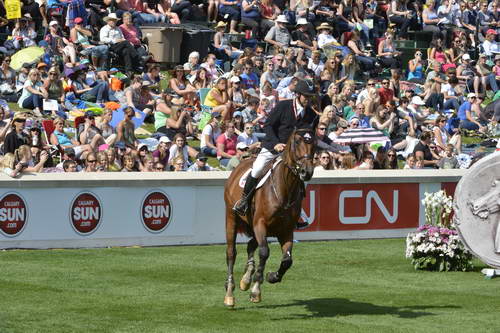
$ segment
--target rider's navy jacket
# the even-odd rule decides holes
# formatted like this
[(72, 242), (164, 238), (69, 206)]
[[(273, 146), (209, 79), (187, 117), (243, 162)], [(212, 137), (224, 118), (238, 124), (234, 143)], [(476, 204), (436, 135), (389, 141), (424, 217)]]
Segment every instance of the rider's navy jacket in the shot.
[(264, 125), (263, 131), (266, 135), (263, 140), (262, 144), (266, 149), (275, 153), (274, 146), (279, 143), (283, 143), (286, 144), (290, 136), (295, 129), (310, 128), (315, 129), (319, 119), (318, 115), (309, 107), (305, 107), (302, 118), (296, 119), (295, 112), (293, 108), (293, 99), (289, 100), (280, 101), (271, 112)]

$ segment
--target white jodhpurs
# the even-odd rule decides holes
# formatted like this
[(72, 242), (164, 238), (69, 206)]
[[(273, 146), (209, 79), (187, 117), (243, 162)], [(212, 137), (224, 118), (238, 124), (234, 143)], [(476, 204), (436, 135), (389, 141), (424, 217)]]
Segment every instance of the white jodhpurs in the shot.
[(267, 148), (262, 148), (259, 154), (254, 162), (252, 167), (251, 176), (254, 178), (259, 178), (264, 175), (262, 174), (265, 166), (268, 162), (274, 158), (277, 154), (274, 154), (266, 149)]

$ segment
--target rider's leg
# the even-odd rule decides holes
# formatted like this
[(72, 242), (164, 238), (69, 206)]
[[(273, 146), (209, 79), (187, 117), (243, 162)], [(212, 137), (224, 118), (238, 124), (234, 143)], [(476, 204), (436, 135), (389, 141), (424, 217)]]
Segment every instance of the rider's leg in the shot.
[(262, 176), (262, 172), (264, 168), (268, 161), (274, 158), (274, 154), (269, 151), (265, 148), (263, 148), (259, 154), (253, 164), (251, 173), (248, 175), (242, 195), (242, 197), (235, 205), (233, 209), (235, 212), (241, 215), (246, 215), (248, 209), (248, 205), (255, 189), (258, 183), (258, 179)]

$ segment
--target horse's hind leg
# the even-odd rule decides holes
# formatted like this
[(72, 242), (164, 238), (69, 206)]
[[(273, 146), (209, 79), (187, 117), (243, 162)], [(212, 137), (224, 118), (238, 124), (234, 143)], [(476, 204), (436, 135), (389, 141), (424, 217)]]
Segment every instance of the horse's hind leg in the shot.
[(251, 290), (250, 299), (253, 302), (257, 303), (261, 301), (261, 292), (260, 287), (263, 282), (263, 278), (266, 262), (269, 256), (269, 249), (267, 240), (266, 235), (266, 228), (263, 219), (259, 219), (254, 227), (255, 237), (258, 244), (259, 250), (259, 264), (256, 273), (254, 274), (253, 281), (254, 283)]
[(255, 268), (254, 253), (258, 245), (258, 244), (255, 238), (253, 238), (248, 242), (247, 247), (247, 251), (248, 257), (247, 262), (245, 268), (245, 272), (240, 282), (240, 289), (244, 291), (248, 290), (249, 287), (252, 280), (252, 277), (255, 271)]
[(227, 246), (226, 250), (227, 272), (227, 279), (225, 284), (226, 294), (224, 300), (224, 304), (229, 307), (234, 307), (235, 303), (233, 292), (235, 288), (233, 273), (236, 256), (236, 236), (237, 232), (236, 221), (236, 217), (232, 211), (231, 207), (226, 208), (226, 240)]
[(292, 258), (293, 236), (293, 232), (286, 237), (280, 238), (279, 239), (282, 249), (283, 256), (281, 261), (280, 266), (277, 272), (269, 272), (267, 275), (267, 281), (270, 283), (274, 283), (281, 282), (282, 279), (287, 270), (291, 267), (293, 262)]

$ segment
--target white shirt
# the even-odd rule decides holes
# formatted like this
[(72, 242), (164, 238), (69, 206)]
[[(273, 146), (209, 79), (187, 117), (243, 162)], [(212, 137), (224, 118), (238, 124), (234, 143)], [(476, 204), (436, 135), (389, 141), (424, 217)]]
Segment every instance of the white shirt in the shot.
[(443, 84), (441, 87), (441, 93), (443, 93), (447, 92), (447, 95), (450, 96), (455, 96), (456, 94), (455, 90), (454, 89), (451, 85), (451, 84), (446, 83), (448, 84)]
[(368, 96), (368, 91), (367, 89), (363, 89), (358, 96), (356, 102), (356, 104), (361, 104), (365, 98), (366, 99)]
[(485, 40), (482, 44), (484, 51), (484, 53), (488, 56), (492, 56), (492, 53), (500, 53), (499, 46), (498, 48), (498, 43), (494, 42), (490, 42), (489, 40)]
[(304, 107), (301, 105), (300, 104), (297, 99), (293, 99), (295, 100), (293, 101), (295, 108), (294, 106), (295, 114), (296, 118), (299, 118), (303, 116), (304, 112)]
[(319, 77), (324, 68), (324, 63), (320, 61), (318, 62), (320, 63), (316, 64), (311, 60), (313, 59), (309, 59), (308, 65), (308, 69), (312, 70), (314, 72), (315, 76), (317, 76)]
[(123, 39), (124, 39), (123, 33), (122, 32), (118, 27), (112, 28), (108, 25), (107, 24), (101, 28), (100, 33), (100, 41), (106, 43), (114, 44), (118, 42), (118, 40)]
[(212, 125), (208, 124), (203, 128), (200, 143), (200, 147), (206, 147), (207, 145), (206, 139), (205, 136), (206, 135), (211, 139), (211, 143), (215, 146), (216, 139), (221, 133), (220, 129), (218, 127), (216, 131), (214, 131)]
[(336, 39), (330, 34), (326, 34), (322, 33), (317, 36), (318, 46), (319, 48), (323, 48), (326, 45), (332, 43), (338, 43)]
[(291, 91), (289, 87), (286, 87), (286, 88), (278, 90), (278, 95), (280, 99), (292, 99), (295, 97), (295, 93)]

